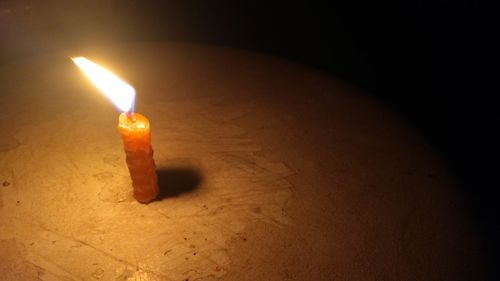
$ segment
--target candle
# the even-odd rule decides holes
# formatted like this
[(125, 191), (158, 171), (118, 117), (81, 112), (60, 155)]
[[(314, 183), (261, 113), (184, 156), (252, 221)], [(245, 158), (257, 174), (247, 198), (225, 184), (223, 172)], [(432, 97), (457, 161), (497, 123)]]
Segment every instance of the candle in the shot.
[(118, 129), (123, 137), (124, 147), (126, 154), (126, 160), (132, 180), (134, 189), (134, 197), (140, 202), (145, 203), (154, 199), (159, 194), (159, 188), (157, 182), (156, 167), (153, 158), (153, 152), (150, 140), (150, 131), (149, 122), (147, 118), (137, 113), (128, 114), (123, 112), (119, 117)]
[(126, 156), (126, 160), (132, 181), (135, 199), (143, 204), (152, 201), (159, 193), (159, 188), (157, 182), (156, 168), (153, 157), (153, 151), (151, 145), (150, 127), (149, 120), (141, 114), (133, 113), (133, 107), (135, 100), (135, 90), (129, 85), (121, 80), (108, 70), (83, 57), (72, 58), (75, 63), (98, 89), (108, 97), (122, 112), (119, 117), (118, 130), (121, 134), (123, 139)]

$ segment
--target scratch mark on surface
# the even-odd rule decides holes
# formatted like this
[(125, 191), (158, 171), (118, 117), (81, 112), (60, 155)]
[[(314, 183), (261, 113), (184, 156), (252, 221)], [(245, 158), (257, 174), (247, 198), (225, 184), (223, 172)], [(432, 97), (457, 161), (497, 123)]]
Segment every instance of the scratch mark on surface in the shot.
[(57, 236), (80, 243), (88, 247), (93, 249), (98, 252), (122, 264), (130, 266), (147, 273), (153, 274), (160, 277), (167, 279), (169, 279), (168, 277), (158, 272), (141, 268), (138, 265), (115, 256), (104, 251), (84, 241), (71, 237), (66, 236), (56, 232), (43, 226), (39, 224), (37, 225), (42, 229), (46, 231), (54, 234)]
[(36, 268), (38, 269), (37, 279), (42, 281), (41, 277), (46, 273), (48, 273), (62, 280), (75, 280), (70, 278), (56, 273), (44, 267), (42, 267), (28, 260), (24, 260), (28, 263), (32, 265)]

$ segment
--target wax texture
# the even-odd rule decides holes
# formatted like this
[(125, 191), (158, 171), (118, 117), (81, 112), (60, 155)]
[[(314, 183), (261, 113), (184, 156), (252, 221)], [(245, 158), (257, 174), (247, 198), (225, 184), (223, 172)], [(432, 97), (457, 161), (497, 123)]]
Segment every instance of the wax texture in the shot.
[(153, 150), (151, 146), (151, 138), (149, 120), (141, 114), (135, 113), (130, 114), (122, 113), (119, 117), (118, 129), (122, 136), (124, 144), (124, 149), (126, 153), (126, 160), (131, 177), (134, 190), (134, 196), (136, 200), (142, 203), (147, 203), (155, 199), (159, 193), (159, 189), (157, 181), (156, 168), (153, 156)]

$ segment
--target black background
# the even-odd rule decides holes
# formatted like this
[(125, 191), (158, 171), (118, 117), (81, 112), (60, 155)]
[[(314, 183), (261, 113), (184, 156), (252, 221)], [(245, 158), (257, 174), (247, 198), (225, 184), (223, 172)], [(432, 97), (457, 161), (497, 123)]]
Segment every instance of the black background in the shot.
[[(111, 14), (102, 14), (96, 1), (68, 5), (61, 1), (51, 1), (29, 9), (42, 9), (40, 23), (33, 26), (18, 24), (17, 20), (0, 22), (0, 34), (5, 41), (0, 43), (0, 62), (41, 50), (46, 44), (30, 37), (39, 30), (48, 29), (53, 37), (78, 46), (77, 34), (88, 42), (105, 38), (109, 41), (179, 41), (200, 42), (242, 48), (289, 58), (332, 73), (358, 86), (389, 105), (423, 134), (447, 160), (453, 172), (460, 182), (461, 192), (480, 231), (493, 268), (495, 256), (499, 249), (497, 238), (500, 234), (498, 226), (498, 212), (496, 191), (500, 186), (497, 176), (500, 140), (497, 136), (499, 115), (498, 90), (494, 83), (497, 79), (496, 45), (498, 8), (485, 3), (455, 0), (393, 1), (334, 0), (327, 3), (318, 1), (177, 1), (139, 1), (111, 0), (106, 2)], [(63, 10), (74, 10), (77, 16), (63, 16)]]

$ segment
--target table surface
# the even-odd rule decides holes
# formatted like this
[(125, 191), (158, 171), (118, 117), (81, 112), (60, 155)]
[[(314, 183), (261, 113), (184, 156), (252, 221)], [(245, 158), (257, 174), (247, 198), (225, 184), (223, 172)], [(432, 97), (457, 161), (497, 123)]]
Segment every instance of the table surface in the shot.
[(153, 145), (162, 194), (158, 200), (146, 205), (134, 201), (120, 137), (116, 129), (118, 112), (88, 81), (71, 62), (67, 54), (51, 54), (29, 58), (0, 66), (0, 244), (0, 272), (5, 280), (478, 280), (484, 277), (481, 245), (453, 179), (432, 147), (407, 124), (383, 105), (354, 87), (322, 72), (281, 59), (233, 49), (198, 45), (138, 43), (92, 48), (79, 53), (108, 67), (135, 87), (137, 92), (136, 110), (151, 119)]

